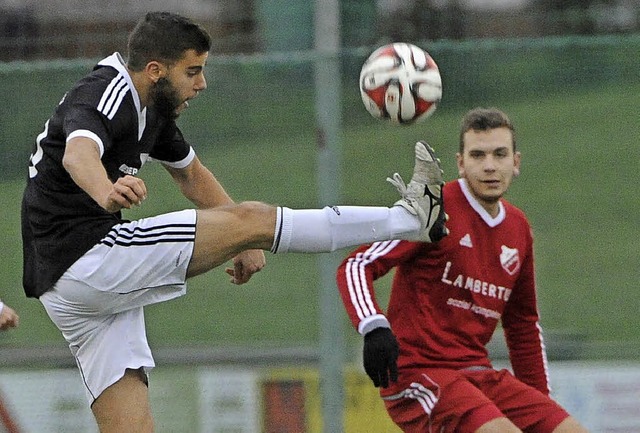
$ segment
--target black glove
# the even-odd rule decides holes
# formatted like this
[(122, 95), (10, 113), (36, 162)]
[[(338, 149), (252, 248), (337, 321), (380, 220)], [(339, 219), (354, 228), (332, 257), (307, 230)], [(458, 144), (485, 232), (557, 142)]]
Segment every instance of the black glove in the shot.
[(364, 338), (363, 361), (365, 371), (373, 382), (375, 387), (381, 387), (386, 388), (389, 384), (389, 378), (392, 382), (396, 382), (398, 377), (397, 360), (399, 353), (399, 347), (396, 339), (392, 332), (389, 328), (379, 327), (365, 334)]

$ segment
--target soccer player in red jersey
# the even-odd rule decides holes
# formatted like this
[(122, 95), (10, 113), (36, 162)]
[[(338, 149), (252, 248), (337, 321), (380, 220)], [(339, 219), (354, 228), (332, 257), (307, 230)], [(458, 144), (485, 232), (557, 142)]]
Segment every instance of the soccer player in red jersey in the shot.
[[(507, 115), (496, 109), (477, 108), (468, 112), (462, 121), (457, 162), (460, 178), (444, 185), (443, 195), (449, 235), (436, 243), (395, 240), (378, 242), (358, 248), (343, 261), (337, 272), (337, 283), (351, 322), (364, 337), (364, 369), (380, 392), (390, 417), (404, 432), (509, 433), (554, 433), (587, 432), (583, 427), (550, 397), (547, 363), (537, 307), (532, 233), (525, 214), (502, 198), (514, 178), (519, 174), (521, 154), (517, 151), (513, 126)], [(486, 347), (500, 320), (503, 326), (513, 372), (493, 369)], [(386, 316), (377, 303), (373, 283), (392, 269), (396, 269)]]

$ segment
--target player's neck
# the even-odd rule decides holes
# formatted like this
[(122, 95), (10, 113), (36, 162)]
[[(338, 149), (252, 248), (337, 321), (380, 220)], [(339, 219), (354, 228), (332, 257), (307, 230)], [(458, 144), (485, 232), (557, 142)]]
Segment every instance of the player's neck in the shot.
[(151, 85), (150, 85), (147, 77), (143, 73), (131, 71), (129, 68), (128, 72), (139, 96), (141, 105), (140, 108), (142, 110), (149, 104), (150, 92)]
[(499, 203), (498, 201), (493, 202), (489, 202), (479, 201), (482, 206), (492, 218), (496, 218), (500, 212)]

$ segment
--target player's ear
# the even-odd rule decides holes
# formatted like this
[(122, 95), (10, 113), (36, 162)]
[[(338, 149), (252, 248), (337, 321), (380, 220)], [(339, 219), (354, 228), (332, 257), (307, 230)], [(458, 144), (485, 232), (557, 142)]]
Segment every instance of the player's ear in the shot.
[(520, 152), (515, 152), (514, 155), (514, 164), (513, 175), (516, 177), (520, 175), (521, 154)]
[(456, 159), (458, 171), (459, 176), (462, 177), (464, 176), (464, 172), (463, 159), (462, 155), (460, 153), (456, 153)]
[(155, 83), (166, 74), (166, 67), (161, 63), (157, 61), (150, 61), (145, 67), (145, 72), (151, 81)]

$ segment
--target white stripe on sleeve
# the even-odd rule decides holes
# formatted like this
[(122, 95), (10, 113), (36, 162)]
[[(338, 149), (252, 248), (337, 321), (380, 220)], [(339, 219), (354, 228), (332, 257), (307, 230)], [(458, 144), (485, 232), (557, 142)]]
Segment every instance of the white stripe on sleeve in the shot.
[(377, 314), (374, 304), (371, 290), (368, 286), (366, 276), (366, 266), (370, 264), (376, 259), (386, 254), (396, 246), (400, 242), (394, 239), (394, 241), (374, 242), (366, 251), (359, 253), (354, 257), (349, 259), (346, 265), (345, 272), (350, 299), (358, 316), (361, 321), (369, 317)]

